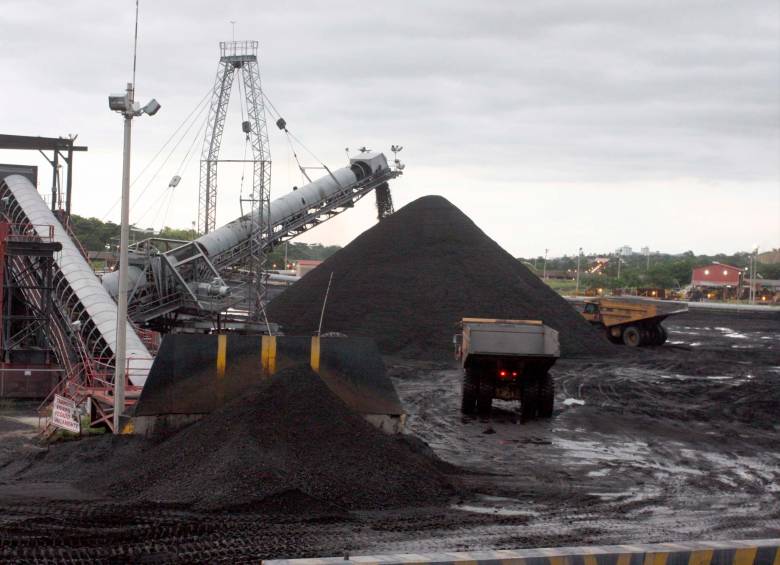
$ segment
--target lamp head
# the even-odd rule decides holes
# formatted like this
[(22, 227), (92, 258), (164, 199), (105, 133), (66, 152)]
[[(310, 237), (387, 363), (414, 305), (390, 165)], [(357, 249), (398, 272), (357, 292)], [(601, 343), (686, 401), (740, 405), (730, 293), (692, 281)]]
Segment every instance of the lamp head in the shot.
[(143, 106), (141, 110), (148, 115), (151, 116), (155, 115), (159, 110), (161, 106), (155, 99), (151, 99), (145, 106)]
[(113, 94), (109, 95), (109, 108), (113, 111), (123, 113), (127, 112), (130, 108), (129, 100), (126, 94)]

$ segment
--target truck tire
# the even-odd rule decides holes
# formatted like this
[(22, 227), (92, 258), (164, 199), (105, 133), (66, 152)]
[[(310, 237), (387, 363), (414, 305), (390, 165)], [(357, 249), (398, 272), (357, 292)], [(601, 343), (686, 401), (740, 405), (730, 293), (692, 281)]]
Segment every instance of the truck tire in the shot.
[(539, 418), (548, 418), (552, 417), (554, 408), (554, 396), (555, 392), (554, 387), (554, 383), (551, 375), (547, 372), (546, 372), (538, 378), (537, 399), (537, 413)]
[(521, 385), (521, 421), (524, 422), (530, 421), (536, 417), (538, 409), (538, 403), (537, 399), (538, 385), (536, 381), (533, 377), (526, 377)]
[(461, 408), (461, 413), (469, 415), (474, 414), (476, 408), (478, 389), (479, 386), (478, 375), (472, 368), (465, 368), (463, 376), (463, 386)]
[(623, 334), (623, 343), (630, 347), (639, 347), (642, 343), (642, 338), (640, 330), (635, 326), (631, 325), (624, 329)]
[(658, 340), (658, 346), (662, 345), (667, 341), (668, 335), (664, 327), (660, 324), (658, 324), (657, 329), (659, 337)]
[(490, 416), (492, 409), (492, 402), (494, 394), (494, 389), (492, 381), (489, 379), (480, 378), (477, 399), (477, 411), (480, 416), (485, 417)]
[(610, 328), (606, 328), (606, 336), (609, 341), (614, 344), (621, 344), (623, 343), (622, 338), (622, 334), (621, 334), (617, 337), (613, 335)]

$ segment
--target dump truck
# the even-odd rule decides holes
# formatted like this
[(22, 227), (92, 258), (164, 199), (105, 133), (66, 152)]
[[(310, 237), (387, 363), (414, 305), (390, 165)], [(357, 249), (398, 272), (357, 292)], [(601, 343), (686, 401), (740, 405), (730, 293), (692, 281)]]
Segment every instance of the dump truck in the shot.
[(493, 399), (520, 401), (522, 420), (527, 421), (534, 418), (549, 418), (553, 415), (554, 393), (554, 383), (549, 371), (560, 355), (558, 332), (537, 320), (524, 320), (463, 318), (460, 323), (461, 333), (455, 335), (453, 340), (456, 347), (456, 357), (462, 365), (464, 371), (461, 410), (464, 414), (490, 415)]
[(586, 299), (582, 314), (590, 323), (604, 329), (607, 337), (614, 344), (624, 344), (631, 347), (646, 346), (660, 346), (667, 341), (667, 332), (661, 324), (663, 320), (672, 315), (687, 312), (687, 305), (683, 306), (674, 304), (636, 298), (609, 298)]

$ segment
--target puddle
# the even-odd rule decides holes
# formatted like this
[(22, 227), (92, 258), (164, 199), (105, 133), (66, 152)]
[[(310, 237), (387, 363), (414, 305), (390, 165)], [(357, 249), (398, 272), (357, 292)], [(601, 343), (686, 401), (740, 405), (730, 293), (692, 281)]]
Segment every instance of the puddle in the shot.
[(567, 406), (581, 406), (585, 405), (585, 401), (581, 399), (569, 398), (567, 398), (561, 403)]
[(485, 495), (480, 497), (486, 505), (470, 504), (460, 504), (452, 505), (451, 508), (468, 512), (500, 516), (524, 516), (535, 517), (540, 515), (539, 512), (526, 508), (527, 504), (518, 500), (509, 498)]
[(608, 445), (594, 441), (578, 441), (559, 438), (553, 438), (552, 442), (554, 446), (558, 447), (568, 452), (567, 454), (575, 459), (572, 463), (580, 465), (588, 465), (600, 462), (629, 461), (634, 462), (641, 461), (650, 453), (646, 442), (612, 442)]

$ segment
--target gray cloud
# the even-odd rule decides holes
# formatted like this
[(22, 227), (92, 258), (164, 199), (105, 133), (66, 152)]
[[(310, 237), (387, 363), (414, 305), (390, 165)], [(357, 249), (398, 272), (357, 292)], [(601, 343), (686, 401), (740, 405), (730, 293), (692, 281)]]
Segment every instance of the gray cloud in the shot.
[[(554, 245), (516, 236), (516, 221), (496, 209), (550, 210), (547, 195), (567, 188), (553, 210), (562, 223), (555, 246), (575, 249), (584, 240), (595, 248), (615, 247), (624, 241), (678, 250), (693, 248), (709, 251), (780, 243), (780, 6), (771, 0), (742, 2), (620, 0), (447, 2), (435, 1), (367, 5), (344, 1), (283, 3), (182, 1), (142, 2), (138, 84), (140, 97), (155, 96), (165, 104), (163, 113), (136, 126), (135, 160), (137, 172), (211, 86), (216, 68), (218, 41), (230, 37), (230, 20), (237, 20), (237, 37), (260, 39), (263, 86), (296, 133), (327, 162), (342, 162), (344, 146), (404, 144), (408, 175), (396, 184), (396, 201), (402, 203), (432, 190), (440, 191), (491, 227), (490, 233), (514, 253), (532, 254)], [(0, 40), (0, 67), (14, 84), (0, 92), (5, 131), (49, 135), (78, 131), (92, 150), (77, 172), (80, 194), (88, 194), (76, 211), (101, 216), (117, 194), (120, 133), (117, 119), (105, 109), (105, 94), (121, 89), (130, 74), (133, 2), (83, 2), (5, 1)], [(637, 236), (635, 222), (622, 220), (621, 205), (672, 186), (671, 201), (695, 206), (697, 214), (719, 216), (726, 206), (739, 220), (738, 237), (715, 228), (691, 230), (685, 215), (659, 208), (661, 222), (647, 222)], [(309, 236), (344, 242), (371, 223), (370, 206), (366, 206)], [(272, 131), (276, 195), (296, 181), (284, 139)], [(606, 235), (579, 228), (584, 202), (612, 199)], [(169, 222), (189, 226), (196, 200), (197, 171), (186, 176), (180, 205)], [(226, 221), (237, 209), (236, 171), (226, 171), (220, 209)], [(223, 150), (236, 156), (244, 148), (231, 116)], [(170, 170), (149, 191), (164, 191)]]

